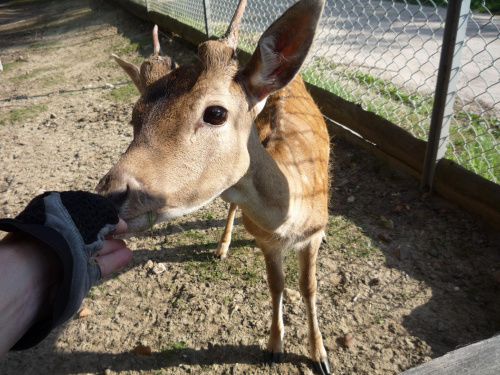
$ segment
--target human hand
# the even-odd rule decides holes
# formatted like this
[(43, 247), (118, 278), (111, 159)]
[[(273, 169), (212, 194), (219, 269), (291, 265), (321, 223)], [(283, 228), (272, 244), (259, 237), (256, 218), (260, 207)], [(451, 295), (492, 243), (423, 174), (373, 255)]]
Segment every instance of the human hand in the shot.
[(124, 220), (120, 219), (120, 220), (115, 231), (106, 236), (104, 246), (99, 252), (96, 258), (101, 271), (102, 277), (108, 276), (124, 266), (132, 259), (132, 251), (128, 248), (123, 240), (113, 238), (114, 235), (118, 235), (126, 233), (127, 225)]

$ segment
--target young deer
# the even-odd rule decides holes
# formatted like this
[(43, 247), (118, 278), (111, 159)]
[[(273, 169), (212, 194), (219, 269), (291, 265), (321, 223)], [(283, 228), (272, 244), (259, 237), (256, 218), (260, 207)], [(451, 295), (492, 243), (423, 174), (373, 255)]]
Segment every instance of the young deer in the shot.
[(142, 93), (132, 112), (134, 138), (124, 155), (100, 182), (96, 189), (114, 201), (131, 232), (148, 229), (150, 212), (158, 222), (187, 214), (205, 205), (219, 196), (231, 203), (226, 234), (218, 249), (218, 256), (226, 256), (234, 212), (237, 205), (242, 211), (243, 223), (248, 232), (254, 236), (265, 257), (268, 282), (272, 298), (272, 319), (267, 351), (269, 359), (274, 363), (280, 360), (283, 339), (282, 296), (284, 288), (283, 253), (290, 248), (297, 249), (300, 268), (300, 291), (306, 305), (309, 341), (312, 358), (320, 374), (331, 374), (316, 315), (316, 259), (327, 221), (329, 137), (322, 115), (297, 74), (310, 48), (325, 1), (301, 0), (289, 9), (263, 34), (253, 55), (244, 68), (238, 69), (236, 54), (238, 27), (247, 1), (241, 0), (225, 36), (217, 41), (207, 41), (198, 47), (199, 63), (194, 66), (179, 67), (167, 57), (159, 56), (159, 46), (156, 35), (154, 54), (138, 67), (115, 57)]

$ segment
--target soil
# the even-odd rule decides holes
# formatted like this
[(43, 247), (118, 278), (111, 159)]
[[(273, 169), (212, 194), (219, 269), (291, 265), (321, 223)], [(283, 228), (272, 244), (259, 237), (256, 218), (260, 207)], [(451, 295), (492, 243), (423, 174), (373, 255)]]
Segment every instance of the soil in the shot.
[[(419, 182), (339, 138), (332, 139), (330, 220), (327, 228), (328, 242), (320, 250), (317, 274), (319, 282), (318, 315), (333, 374), (397, 374), (457, 348), (492, 336), (500, 332), (500, 237), (498, 231), (486, 226), (480, 219), (437, 196), (421, 195)], [(219, 199), (193, 214), (155, 227), (153, 235), (149, 232), (126, 236), (127, 243), (135, 251), (133, 260), (123, 270), (97, 283), (82, 304), (92, 314), (71, 319), (39, 345), (27, 351), (8, 353), (0, 363), (0, 374), (303, 374), (313, 374), (313, 365), (309, 358), (304, 307), (297, 295), (297, 268), (294, 251), (287, 254), (287, 296), (284, 307), (285, 330), (283, 362), (271, 368), (262, 361), (270, 323), (271, 308), (261, 253), (238, 219), (229, 258), (220, 262), (214, 256), (228, 206)], [(0, 57), (5, 71), (0, 72), (0, 201), (0, 217), (15, 217), (34, 196), (48, 190), (93, 190), (99, 180), (119, 158), (133, 137), (129, 122), (132, 106), (139, 94), (110, 56), (112, 52), (137, 62), (151, 54), (150, 31), (153, 26), (130, 15), (115, 2), (86, 0), (48, 1), (7, 1), (0, 5)], [(196, 49), (184, 43), (178, 36), (162, 34), (163, 50), (181, 63), (196, 61)], [(344, 338), (348, 332), (354, 339), (345, 343)]]

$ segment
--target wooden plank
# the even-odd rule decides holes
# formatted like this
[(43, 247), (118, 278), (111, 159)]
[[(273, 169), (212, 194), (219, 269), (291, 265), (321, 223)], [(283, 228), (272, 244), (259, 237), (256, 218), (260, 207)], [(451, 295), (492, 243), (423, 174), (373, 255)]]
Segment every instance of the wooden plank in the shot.
[(426, 142), (415, 138), (408, 132), (396, 125), (376, 114), (365, 110), (360, 106), (343, 99), (328, 91), (318, 87), (308, 84), (308, 88), (314, 99), (325, 116), (351, 129), (355, 132), (359, 134), (365, 139), (373, 143), (387, 154), (409, 166), (413, 169), (421, 172), (425, 158)]
[(434, 190), (443, 197), (456, 203), (479, 216), (486, 222), (495, 227), (500, 228), (500, 185), (494, 183), (466, 169), (454, 162), (443, 158), (436, 167), (433, 186)]
[(412, 168), (406, 164), (386, 153), (381, 149), (361, 138), (347, 129), (331, 121), (327, 120), (327, 125), (329, 134), (344, 139), (350, 143), (361, 147), (365, 149), (378, 158), (384, 160), (389, 164), (409, 174), (417, 180), (420, 180), (421, 172)]
[(400, 375), (496, 375), (500, 374), (500, 335), (492, 338), (458, 349), (415, 368), (405, 371)]

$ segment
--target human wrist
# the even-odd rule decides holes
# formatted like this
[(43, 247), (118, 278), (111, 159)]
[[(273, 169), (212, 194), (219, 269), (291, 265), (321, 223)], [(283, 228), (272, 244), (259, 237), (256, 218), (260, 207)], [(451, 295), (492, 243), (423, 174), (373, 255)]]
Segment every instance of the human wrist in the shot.
[[(55, 252), (45, 244), (24, 233), (10, 233), (0, 241), (0, 270), (4, 284), (0, 293), (0, 313), (2, 321), (0, 323), (0, 337), (11, 345), (15, 344), (20, 337), (34, 324), (51, 317), (55, 296), (62, 278), (62, 264)], [(4, 352), (10, 348), (4, 349), (0, 343), (0, 353)]]

